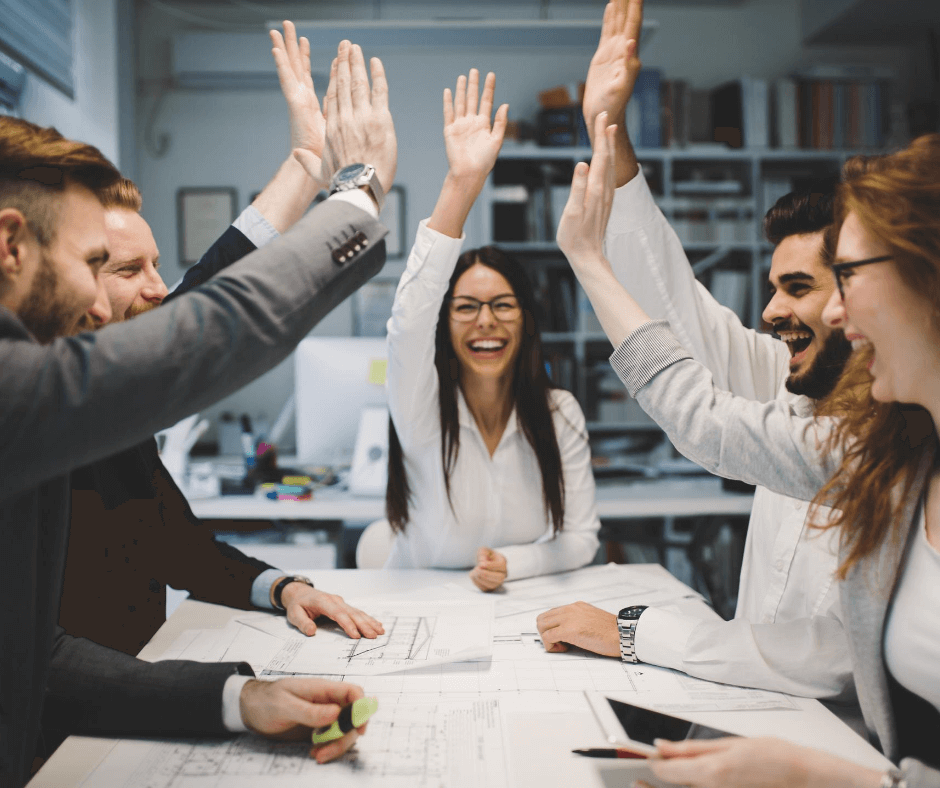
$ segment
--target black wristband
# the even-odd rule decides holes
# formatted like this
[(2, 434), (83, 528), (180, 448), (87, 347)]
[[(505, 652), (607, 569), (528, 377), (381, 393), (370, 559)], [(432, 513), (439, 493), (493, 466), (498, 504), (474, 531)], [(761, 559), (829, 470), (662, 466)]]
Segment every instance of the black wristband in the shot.
[(282, 594), (287, 585), (293, 582), (300, 582), (314, 588), (313, 582), (308, 578), (301, 576), (285, 576), (278, 582), (274, 588), (272, 596), (273, 602), (275, 609), (283, 611), (285, 607), (282, 602)]

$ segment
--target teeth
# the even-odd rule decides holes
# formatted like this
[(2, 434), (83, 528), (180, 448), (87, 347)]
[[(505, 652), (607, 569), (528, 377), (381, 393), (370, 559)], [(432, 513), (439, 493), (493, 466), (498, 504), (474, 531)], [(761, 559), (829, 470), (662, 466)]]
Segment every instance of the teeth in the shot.
[(470, 347), (475, 350), (484, 350), (482, 351), (500, 349), (505, 346), (506, 342), (505, 341), (491, 340), (483, 340), (470, 343)]
[(798, 332), (778, 332), (778, 334), (784, 342), (794, 342), (803, 339), (812, 339), (812, 334), (808, 332)]
[(870, 345), (871, 343), (867, 339), (861, 338), (856, 338), (851, 341), (853, 351), (855, 351)]

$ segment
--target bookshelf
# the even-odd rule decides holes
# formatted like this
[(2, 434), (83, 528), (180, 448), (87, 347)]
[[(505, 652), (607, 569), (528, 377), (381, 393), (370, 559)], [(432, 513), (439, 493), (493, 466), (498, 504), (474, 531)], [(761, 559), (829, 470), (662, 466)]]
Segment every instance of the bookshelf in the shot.
[[(589, 147), (540, 147), (528, 144), (505, 144), (481, 197), (483, 237), (521, 259), (535, 284), (541, 307), (538, 317), (550, 371), (557, 384), (572, 391), (583, 408), (595, 453), (607, 445), (608, 464), (595, 470), (635, 467), (636, 454), (652, 451), (646, 461), (671, 458), (668, 443), (663, 451), (661, 432), (636, 403), (629, 398), (607, 362), (612, 349), (573, 273), (553, 239), (558, 217), (563, 209), (576, 162), (591, 160)], [(720, 145), (682, 148), (638, 148), (636, 153), (658, 205), (679, 235), (697, 277), (724, 303), (734, 309), (748, 326), (761, 328), (761, 314), (766, 302), (766, 283), (773, 247), (763, 239), (762, 217), (778, 197), (817, 178), (837, 174), (845, 160), (858, 151), (829, 150), (731, 149)]]

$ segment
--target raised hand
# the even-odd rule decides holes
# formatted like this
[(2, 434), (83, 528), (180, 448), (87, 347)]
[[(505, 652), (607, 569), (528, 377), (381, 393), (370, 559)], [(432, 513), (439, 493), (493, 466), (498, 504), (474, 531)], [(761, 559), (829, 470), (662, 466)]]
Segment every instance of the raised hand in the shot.
[(614, 137), (617, 127), (607, 125), (607, 112), (601, 112), (595, 120), (594, 137), (594, 152), (590, 166), (582, 162), (576, 166), (568, 201), (559, 222), (556, 238), (558, 245), (577, 273), (585, 266), (600, 264), (609, 267), (603, 252), (603, 241), (613, 202), (615, 182), (615, 158)]
[(492, 123), (491, 119), (495, 86), (495, 74), (491, 72), (487, 75), (478, 106), (479, 73), (477, 69), (471, 69), (468, 77), (461, 75), (458, 79), (454, 96), (449, 89), (445, 89), (443, 98), (445, 147), (450, 168), (450, 176), (462, 180), (478, 181), (481, 186), (492, 169), (501, 147), (507, 123), (508, 104), (501, 105)]
[(291, 149), (303, 149), (309, 153), (309, 161), (316, 175), (315, 179), (321, 188), (327, 184), (322, 181), (322, 159), (325, 140), (326, 123), (317, 98), (311, 73), (310, 46), (307, 37), (302, 37), (298, 40), (293, 22), (283, 21), (284, 34), (271, 29), (272, 52), (275, 62), (281, 89), (288, 106)]
[(601, 34), (597, 49), (591, 61), (586, 79), (583, 106), (583, 112), (588, 130), (592, 135), (595, 118), (604, 110), (608, 113), (609, 122), (619, 124), (625, 129), (625, 110), (642, 65), (638, 57), (638, 46), (642, 23), (643, 0), (612, 0), (605, 8)]
[(312, 177), (320, 177), (322, 181), (329, 182), (335, 172), (345, 166), (356, 163), (370, 164), (374, 166), (385, 193), (392, 187), (397, 167), (397, 141), (392, 118), (388, 105), (388, 87), (383, 65), (378, 58), (373, 57), (370, 62), (372, 84), (370, 93), (369, 80), (361, 48), (345, 40), (339, 44), (337, 57), (332, 64), (330, 82), (325, 100), (326, 138), (321, 170), (317, 168), (318, 162), (310, 152), (302, 148), (295, 150), (294, 155)]

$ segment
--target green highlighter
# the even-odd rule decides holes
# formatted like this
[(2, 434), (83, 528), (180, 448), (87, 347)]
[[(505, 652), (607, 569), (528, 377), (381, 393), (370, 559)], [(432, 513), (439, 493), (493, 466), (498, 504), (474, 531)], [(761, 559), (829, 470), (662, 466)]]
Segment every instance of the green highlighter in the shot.
[(326, 743), (340, 738), (354, 728), (360, 727), (374, 714), (378, 707), (377, 698), (366, 697), (357, 700), (341, 708), (338, 719), (329, 725), (314, 729), (312, 733), (312, 743), (317, 744)]

